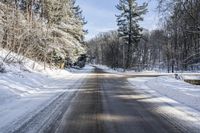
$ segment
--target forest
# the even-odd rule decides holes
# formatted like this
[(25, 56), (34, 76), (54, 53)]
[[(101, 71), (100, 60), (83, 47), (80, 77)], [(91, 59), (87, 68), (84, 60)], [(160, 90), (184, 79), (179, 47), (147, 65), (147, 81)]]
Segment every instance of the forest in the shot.
[[(119, 29), (98, 34), (96, 37), (86, 42), (85, 37), (88, 31), (84, 29), (84, 25), (87, 23), (84, 17), (80, 6), (76, 4), (76, 0), (1, 0), (0, 5), (0, 47), (9, 51), (8, 55), (13, 52), (23, 56), (16, 57), (19, 62), (23, 62), (24, 57), (28, 57), (35, 61), (44, 63), (44, 68), (47, 66), (54, 66), (62, 68), (67, 65), (68, 66), (77, 65), (77, 60), (85, 60), (82, 58), (88, 56), (88, 63), (94, 63), (108, 66), (112, 68), (122, 68), (125, 70), (129, 69), (137, 71), (148, 70), (156, 70), (160, 71), (164, 70), (169, 72), (182, 71), (192, 71), (199, 70), (200, 54), (200, 14), (200, 0), (157, 0), (158, 3), (157, 8), (160, 17), (159, 28), (152, 30), (144, 29), (139, 23), (143, 21), (143, 17), (148, 11), (148, 3), (138, 4), (136, 0), (120, 0), (116, 7), (119, 12), (116, 16), (116, 24)], [(11, 62), (14, 60), (6, 57), (3, 62)]]
[[(82, 27), (87, 23), (82, 15), (82, 11), (78, 5), (77, 5), (75, 0), (0, 0), (0, 36), (1, 48), (6, 49), (11, 52), (7, 53), (9, 54), (13, 52), (22, 56), (16, 57), (19, 62), (23, 62), (25, 56), (37, 62), (44, 62), (44, 69), (47, 65), (51, 67), (54, 66), (63, 68), (66, 60), (73, 62), (75, 62), (80, 55), (85, 53), (86, 51), (84, 44), (84, 37), (87, 31)], [(12, 62), (13, 59), (5, 57), (4, 62)]]
[(199, 70), (200, 54), (200, 14), (199, 16), (200, 8), (200, 0), (157, 0), (159, 4), (158, 3), (157, 10), (159, 11), (160, 19), (160, 25), (157, 29), (150, 31), (141, 27), (139, 22), (143, 20), (143, 16), (147, 11), (148, 4), (144, 3), (143, 5), (139, 6), (135, 0), (131, 1), (127, 0), (120, 0), (119, 4), (115, 7), (121, 12), (116, 17), (118, 28), (118, 30), (111, 31), (97, 35), (96, 37), (87, 42), (89, 50), (88, 54), (95, 59), (95, 63), (100, 64), (106, 65), (112, 68), (121, 68), (134, 70), (138, 71), (147, 70), (156, 70), (160, 71), (164, 70), (169, 72), (182, 71), (192, 71)]

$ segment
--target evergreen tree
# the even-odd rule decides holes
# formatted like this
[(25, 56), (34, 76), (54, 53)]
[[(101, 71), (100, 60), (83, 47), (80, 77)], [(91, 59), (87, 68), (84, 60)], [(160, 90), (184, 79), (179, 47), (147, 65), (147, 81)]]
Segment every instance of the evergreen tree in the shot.
[(136, 1), (137, 0), (119, 0), (119, 4), (115, 7), (121, 12), (121, 14), (116, 16), (117, 18), (117, 22), (119, 35), (122, 39), (124, 43), (125, 47), (124, 48), (124, 53), (126, 54), (124, 66), (126, 69), (131, 67), (131, 65), (133, 62), (134, 57), (133, 59), (134, 54), (137, 50), (137, 46), (142, 36), (142, 29), (139, 24), (140, 23), (138, 22), (143, 20), (142, 15), (144, 15), (147, 11), (147, 3), (143, 3), (142, 7), (138, 5)]
[(85, 30), (84, 29), (84, 25), (87, 24), (87, 21), (85, 21), (85, 17), (83, 17), (82, 11), (79, 5), (76, 5), (76, 0), (70, 0), (71, 2), (71, 10), (73, 11), (73, 15), (75, 23), (75, 24), (78, 29), (76, 29), (77, 33), (76, 31), (77, 36), (76, 34), (77, 41), (78, 40), (81, 42), (83, 42), (85, 34), (89, 31)]
[(5, 48), (17, 53), (33, 59), (36, 61), (41, 61), (45, 62), (44, 64), (48, 63), (52, 66), (53, 65), (60, 66), (59, 62), (63, 64), (65, 58), (70, 58), (74, 63), (78, 57), (78, 56), (85, 53), (85, 49), (83, 44), (83, 40), (85, 33), (83, 29), (85, 22), (82, 12), (79, 6), (76, 5), (74, 0), (4, 0), (0, 2), (0, 34), (2, 46), (1, 47)]

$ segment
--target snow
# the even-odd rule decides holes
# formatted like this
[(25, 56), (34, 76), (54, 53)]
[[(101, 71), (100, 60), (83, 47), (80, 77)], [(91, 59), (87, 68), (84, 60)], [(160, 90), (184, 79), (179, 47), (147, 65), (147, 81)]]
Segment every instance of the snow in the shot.
[[(51, 69), (47, 67), (44, 71), (44, 66), (29, 59), (17, 55), (13, 53), (9, 54), (7, 59), (12, 58), (12, 63), (6, 63), (2, 61), (9, 53), (5, 50), (0, 50), (0, 61), (5, 69), (6, 73), (0, 73), (0, 132), (6, 131), (13, 129), (9, 126), (15, 127), (19, 127), (28, 119), (34, 116), (40, 109), (44, 108), (60, 95), (64, 93), (72, 93), (77, 88), (73, 88), (77, 85), (81, 85), (82, 81), (87, 75), (89, 73), (93, 70), (93, 67), (89, 66), (79, 70), (75, 70), (75, 69), (71, 72), (67, 70), (63, 70), (54, 68)], [(19, 64), (19, 59), (23, 59), (23, 63)], [(23, 122), (18, 122), (21, 120)]]
[(181, 80), (177, 80), (172, 76), (162, 76), (158, 77), (144, 77), (130, 78), (128, 79), (129, 83), (133, 85), (134, 91), (136, 91), (152, 98), (148, 99), (144, 99), (144, 102), (157, 103), (162, 103), (162, 106), (159, 106), (155, 107), (155, 111), (169, 118), (174, 119), (169, 121), (175, 121), (179, 126), (182, 125), (185, 129), (187, 124), (188, 128), (188, 129), (193, 130), (190, 132), (199, 132), (200, 130), (200, 104), (199, 106), (200, 98), (200, 86), (192, 85)]
[(195, 75), (184, 75), (182, 76), (184, 80), (200, 80), (200, 76), (199, 75), (193, 76)]
[(135, 85), (140, 88), (146, 88), (149, 90), (153, 90), (159, 93), (160, 94), (168, 97), (193, 108), (199, 110), (200, 110), (200, 103), (199, 105), (200, 99), (200, 86), (192, 85), (181, 80), (177, 80), (173, 77), (167, 76), (160, 76), (162, 77), (146, 78), (132, 78), (128, 79), (131, 84)]

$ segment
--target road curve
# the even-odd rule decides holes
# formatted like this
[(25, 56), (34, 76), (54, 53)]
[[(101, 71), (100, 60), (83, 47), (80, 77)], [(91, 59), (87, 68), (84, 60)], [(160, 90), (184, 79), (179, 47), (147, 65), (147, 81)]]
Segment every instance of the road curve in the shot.
[[(87, 81), (80, 89), (77, 93), (76, 97), (71, 101), (70, 105), (67, 109), (63, 115), (61, 120), (55, 122), (59, 126), (52, 126), (45, 130), (46, 133), (55, 133), (53, 132), (62, 133), (175, 133), (186, 132), (179, 128), (152, 110), (153, 105), (147, 103), (141, 102), (142, 97), (138, 97), (138, 94), (130, 87), (134, 87), (128, 84), (126, 79), (122, 76), (105, 73), (100, 70), (96, 68), (95, 73), (88, 77)], [(129, 95), (137, 97), (133, 99), (128, 97)]]

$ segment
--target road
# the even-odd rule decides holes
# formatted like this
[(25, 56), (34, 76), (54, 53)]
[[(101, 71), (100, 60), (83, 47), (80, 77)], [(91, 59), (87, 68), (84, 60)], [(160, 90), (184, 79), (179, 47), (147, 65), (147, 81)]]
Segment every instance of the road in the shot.
[[(187, 124), (182, 123), (185, 113), (178, 118), (176, 114), (172, 115), (178, 111), (173, 107), (167, 105), (163, 101), (151, 102), (152, 98), (157, 98), (143, 94), (137, 92), (138, 88), (134, 88), (127, 80), (130, 76), (116, 74), (112, 74), (104, 72), (101, 69), (95, 68), (94, 72), (89, 74), (87, 73), (81, 73), (82, 77), (71, 87), (70, 91), (63, 92), (55, 98), (46, 106), (33, 116), (29, 117), (24, 121), (20, 121), (15, 124), (11, 124), (10, 127), (3, 129), (3, 133), (199, 133), (199, 126), (194, 128), (192, 121), (196, 121), (192, 119), (186, 119)], [(168, 109), (169, 114), (160, 110), (163, 107)]]
[(49, 133), (55, 133), (53, 132), (62, 133), (175, 133), (184, 132), (182, 129), (176, 126), (171, 122), (166, 119), (162, 116), (153, 111), (154, 105), (147, 103), (143, 102), (139, 99), (147, 98), (139, 95), (138, 93), (134, 92), (133, 86), (130, 86), (125, 77), (118, 75), (111, 74), (105, 73), (99, 69), (96, 68), (95, 72), (89, 76), (86, 82), (80, 89), (77, 93), (73, 100), (70, 102), (70, 106), (61, 111), (62, 112), (62, 118), (54, 121), (55, 122), (43, 131)]

